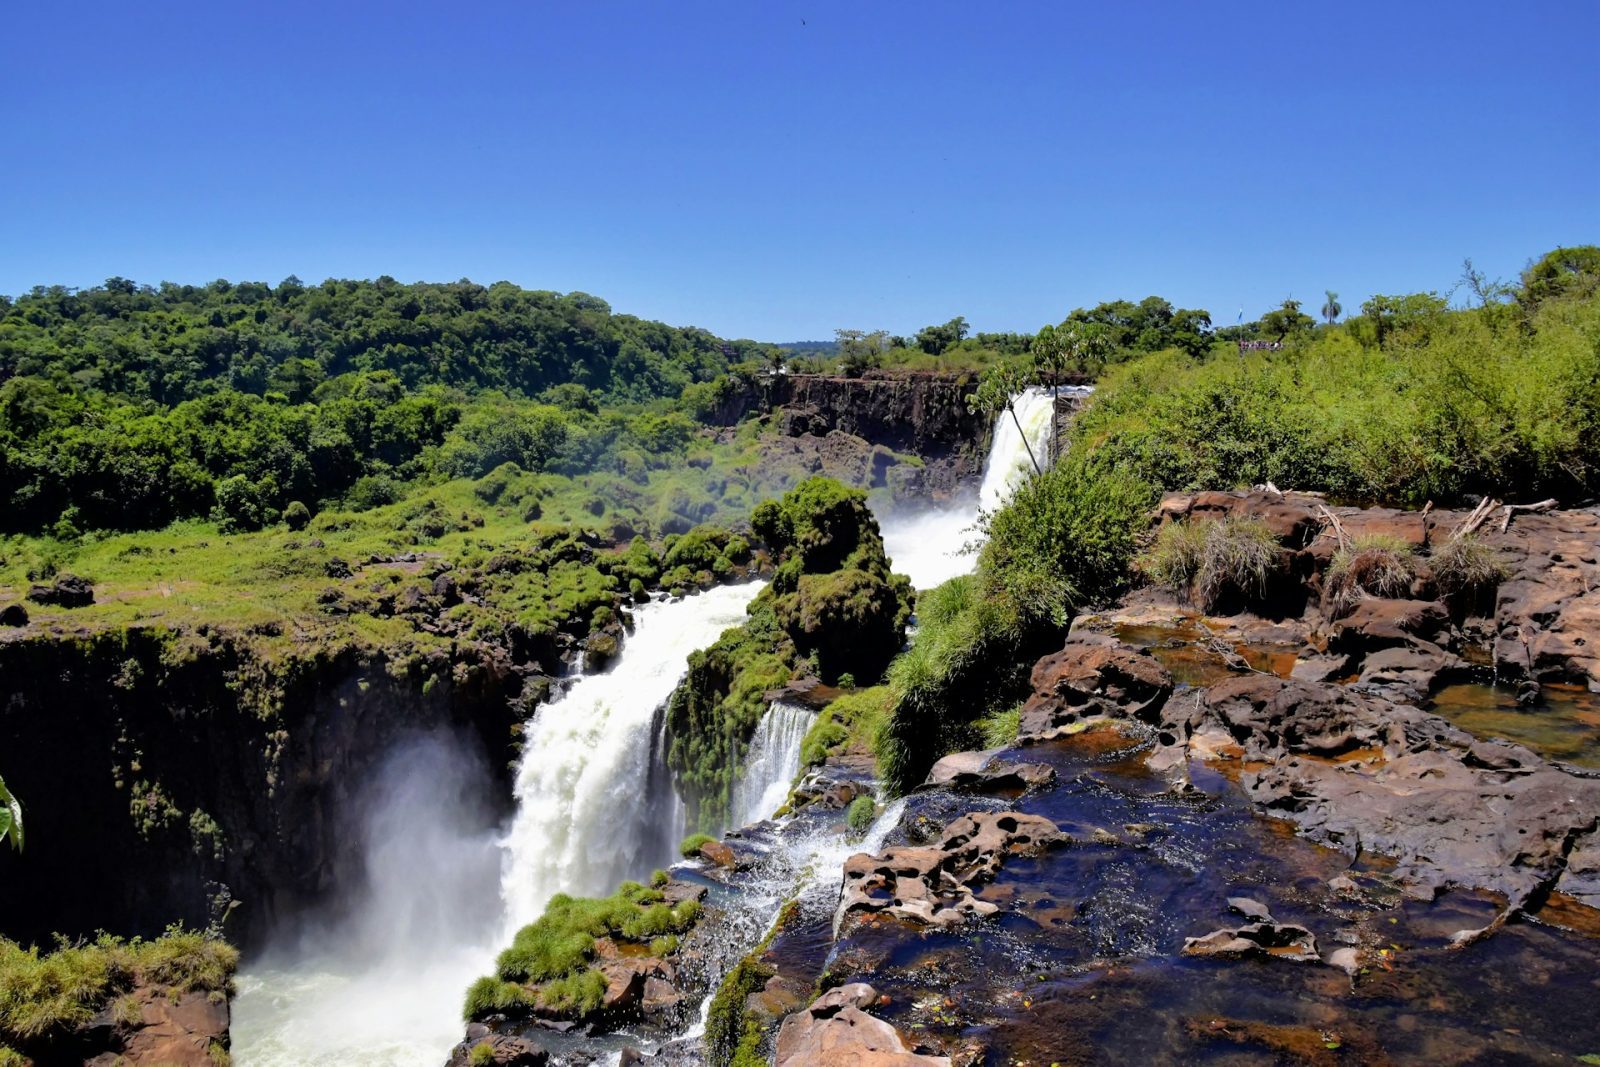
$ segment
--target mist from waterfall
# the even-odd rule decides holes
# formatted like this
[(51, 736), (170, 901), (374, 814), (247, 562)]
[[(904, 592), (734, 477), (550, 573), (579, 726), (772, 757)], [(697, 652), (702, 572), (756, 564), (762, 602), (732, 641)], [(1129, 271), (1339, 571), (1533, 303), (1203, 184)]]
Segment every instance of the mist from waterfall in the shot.
[(240, 974), (232, 1021), (233, 1061), (243, 1067), (301, 1067), (311, 1063), (355, 1067), (436, 1067), (460, 1036), (459, 1008), (467, 985), (492, 964), (498, 927), (499, 848), (488, 796), (489, 771), (462, 738), (442, 732), (419, 735), (396, 746), (375, 777), (356, 792), (350, 838), (362, 858), (362, 887), (334, 913), (314, 918), (282, 936)]
[[(914, 588), (928, 589), (972, 570), (977, 556), (963, 549), (981, 546), (980, 511), (992, 512), (1001, 507), (1034, 470), (1034, 464), (1047, 468), (1053, 427), (1053, 397), (1047, 388), (1030, 388), (1013, 399), (1014, 413), (1003, 410), (996, 415), (981, 484), (975, 497), (968, 496), (942, 508), (893, 513), (879, 520), (894, 571), (910, 576)], [(1069, 389), (1062, 392), (1087, 393), (1087, 388)]]
[(816, 719), (816, 712), (797, 704), (776, 700), (767, 708), (752, 738), (741, 776), (735, 787), (732, 808), (734, 826), (746, 825), (770, 818), (786, 801), (794, 778), (799, 771), (801, 750), (805, 736)]
[(746, 607), (765, 583), (755, 582), (713, 588), (690, 598), (646, 604), (635, 611), (635, 630), (627, 639), (615, 670), (581, 678), (562, 697), (540, 708), (524, 732), (525, 757), (519, 766), (515, 788), (517, 811), (504, 843), (506, 856), (500, 881), (507, 937), (539, 916), (552, 895), (606, 895), (626, 878), (637, 877), (674, 858), (673, 848), (684, 831), (682, 810), (667, 775), (652, 772), (656, 716), (684, 674), (689, 653), (713, 644), (723, 631), (746, 620)]

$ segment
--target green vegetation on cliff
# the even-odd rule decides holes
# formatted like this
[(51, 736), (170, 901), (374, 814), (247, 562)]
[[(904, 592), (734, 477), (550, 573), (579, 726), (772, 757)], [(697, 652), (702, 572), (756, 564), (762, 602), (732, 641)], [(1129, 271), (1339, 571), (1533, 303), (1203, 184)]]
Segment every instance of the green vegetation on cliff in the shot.
[(114, 1023), (119, 1011), (131, 1011), (136, 1021), (140, 1007), (130, 995), (136, 990), (174, 997), (195, 991), (220, 998), (229, 995), (239, 954), (232, 947), (204, 934), (174, 929), (154, 940), (124, 940), (104, 934), (89, 943), (63, 944), (49, 954), (0, 938), (0, 1063), (9, 1055), (24, 1055), (40, 1062), (63, 1062), (74, 1041), (74, 1032), (115, 1001)]
[(723, 634), (715, 644), (690, 656), (688, 676), (671, 697), (667, 714), (668, 760), (702, 830), (721, 827), (745, 749), (765, 707), (765, 694), (805, 674), (833, 684), (846, 674), (860, 681), (876, 680), (902, 644), (913, 598), (907, 579), (891, 574), (877, 525), (861, 493), (824, 478), (813, 478), (776, 500), (761, 504), (751, 516), (752, 528), (774, 556), (772, 583), (750, 604), (748, 622)]

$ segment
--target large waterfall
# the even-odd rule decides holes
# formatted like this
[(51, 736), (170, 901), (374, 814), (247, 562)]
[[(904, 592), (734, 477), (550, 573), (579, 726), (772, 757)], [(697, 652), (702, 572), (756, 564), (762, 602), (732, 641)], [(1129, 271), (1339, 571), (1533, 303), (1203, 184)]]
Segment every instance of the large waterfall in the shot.
[[(397, 756), (377, 786), (364, 795), (363, 847), (369, 884), (330, 924), (283, 938), (241, 974), (234, 1010), (234, 1061), (242, 1067), (274, 1067), (312, 1063), (344, 1067), (437, 1067), (461, 1033), (459, 1009), (467, 984), (492, 967), (495, 952), (557, 892), (600, 895), (669, 861), (683, 822), (682, 807), (660, 766), (658, 713), (685, 670), (687, 656), (745, 619), (745, 609), (762, 584), (748, 583), (636, 608), (634, 629), (610, 672), (582, 677), (527, 724), (515, 788), (518, 810), (508, 831), (498, 836), (464, 800), (488, 778), (449, 743), (431, 738)], [(998, 416), (980, 491), (957, 505), (883, 522), (884, 539), (896, 569), (924, 589), (972, 569), (973, 557), (959, 550), (978, 536), (979, 509), (992, 510), (1005, 502), (1033, 465), (1048, 463), (1052, 402), (1045, 390), (1029, 390)], [(800, 707), (779, 702), (767, 711), (753, 739), (734, 801), (733, 815), (747, 822), (768, 818), (785, 800), (813, 714)], [(764, 889), (763, 876), (745, 896), (752, 943), (771, 922), (771, 908), (801, 885), (801, 900), (826, 912), (838, 866), (849, 853), (878, 841), (897, 818), (891, 810), (862, 844), (823, 834), (786, 850)]]
[(732, 810), (735, 825), (745, 825), (769, 818), (786, 800), (793, 780), (799, 769), (802, 743), (816, 717), (814, 712), (800, 705), (777, 700), (769, 706), (752, 738), (741, 777), (735, 788)]
[(718, 587), (690, 598), (647, 605), (636, 611), (636, 631), (629, 636), (615, 670), (581, 678), (563, 697), (540, 709), (524, 734), (525, 751), (516, 782), (517, 813), (505, 841), (506, 859), (501, 883), (509, 931), (535, 920), (555, 893), (608, 894), (624, 878), (637, 877), (672, 858), (671, 848), (683, 831), (675, 793), (663, 776), (650, 774), (656, 714), (682, 678), (689, 653), (712, 644), (725, 629), (744, 622), (746, 606), (761, 588), (761, 582)]
[(976, 558), (964, 548), (978, 546), (982, 535), (977, 525), (981, 512), (993, 512), (1003, 505), (1033, 471), (1035, 462), (1041, 468), (1048, 466), (1053, 424), (1053, 400), (1049, 389), (1033, 388), (1013, 398), (1014, 412), (1002, 410), (996, 416), (983, 478), (976, 497), (959, 501), (947, 507), (893, 514), (881, 520), (885, 546), (896, 572), (908, 575), (917, 589), (931, 588), (971, 570)]
[(438, 1067), (461, 1034), (460, 1007), (468, 984), (490, 968), (513, 930), (534, 919), (554, 892), (611, 893), (619, 881), (667, 863), (681, 831), (682, 811), (663, 775), (651, 773), (657, 713), (685, 672), (687, 656), (745, 619), (745, 609), (763, 583), (746, 583), (641, 606), (612, 671), (579, 678), (564, 696), (540, 709), (524, 731), (525, 751), (516, 782), (518, 812), (507, 834), (497, 836), (469, 799), (489, 778), (448, 739), (427, 738), (396, 753), (374, 785), (362, 793), (359, 838), (369, 884), (328, 921), (281, 938), (241, 973), (234, 1009), (233, 1061), (242, 1067)]

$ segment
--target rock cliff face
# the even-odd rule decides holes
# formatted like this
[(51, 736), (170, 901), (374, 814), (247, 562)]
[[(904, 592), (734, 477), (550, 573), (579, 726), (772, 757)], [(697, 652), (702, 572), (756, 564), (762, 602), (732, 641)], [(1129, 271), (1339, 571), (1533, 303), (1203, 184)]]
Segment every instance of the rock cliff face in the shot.
[(197, 928), (235, 903), (227, 935), (247, 944), (283, 916), (360, 873), (340, 813), (398, 739), (413, 731), (455, 730), (480, 752), (489, 774), (505, 778), (520, 678), (498, 649), (464, 643), (454, 656), (408, 663), (352, 645), (267, 660), (246, 634), (175, 634), (158, 628), (128, 628), (77, 638), (18, 633), (0, 643), (0, 747), (8, 784), (26, 800), (30, 834), (26, 853), (0, 855), (9, 936), (46, 944), (54, 931), (87, 934), (101, 928), (151, 936), (176, 920)]
[[(976, 384), (971, 375), (872, 372), (860, 378), (796, 375), (760, 378), (732, 391), (712, 419), (727, 426), (754, 414), (770, 414), (781, 435), (765, 445), (772, 461), (810, 463), (810, 470), (869, 488), (885, 487), (902, 499), (946, 496), (981, 473), (990, 427), (985, 416), (968, 411), (965, 400)], [(913, 457), (921, 464), (903, 462), (892, 453)]]

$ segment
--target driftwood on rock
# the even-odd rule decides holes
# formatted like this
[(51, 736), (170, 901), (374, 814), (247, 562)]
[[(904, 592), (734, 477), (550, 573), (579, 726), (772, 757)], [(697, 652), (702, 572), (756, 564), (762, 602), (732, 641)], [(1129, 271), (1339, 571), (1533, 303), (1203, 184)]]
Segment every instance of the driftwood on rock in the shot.
[(1551, 498), (1532, 504), (1519, 505), (1515, 504), (1503, 504), (1504, 516), (1500, 528), (1502, 533), (1507, 531), (1514, 513), (1520, 511), (1538, 512), (1549, 510), (1557, 506), (1558, 500)]

